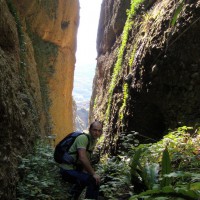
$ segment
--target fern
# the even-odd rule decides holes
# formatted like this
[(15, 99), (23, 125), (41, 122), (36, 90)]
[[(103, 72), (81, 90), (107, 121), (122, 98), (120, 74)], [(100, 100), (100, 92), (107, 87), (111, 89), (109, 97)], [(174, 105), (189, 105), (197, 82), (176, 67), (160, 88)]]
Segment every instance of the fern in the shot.
[(145, 184), (146, 185), (148, 189), (153, 189), (156, 184), (157, 184), (158, 180), (159, 164), (155, 163), (149, 164), (151, 163), (147, 163), (143, 169), (142, 178), (144, 180)]
[(171, 162), (168, 150), (166, 147), (164, 151), (163, 150), (162, 163), (162, 180), (161, 185), (162, 187), (167, 186), (171, 185), (170, 184), (170, 178), (163, 176), (170, 173), (171, 171)]

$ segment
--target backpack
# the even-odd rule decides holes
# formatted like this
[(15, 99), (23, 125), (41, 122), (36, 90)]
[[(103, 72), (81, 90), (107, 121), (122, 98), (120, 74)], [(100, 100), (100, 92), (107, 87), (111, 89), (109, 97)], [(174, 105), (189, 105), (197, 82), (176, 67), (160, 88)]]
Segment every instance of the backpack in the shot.
[(54, 159), (57, 163), (62, 164), (60, 163), (75, 164), (76, 162), (76, 161), (70, 154), (76, 153), (78, 152), (73, 152), (69, 154), (68, 152), (70, 148), (74, 142), (77, 137), (84, 134), (84, 135), (86, 135), (88, 139), (88, 144), (86, 150), (89, 151), (89, 138), (88, 134), (85, 134), (86, 133), (75, 131), (77, 132), (73, 132), (68, 135), (57, 144), (55, 148), (54, 155)]

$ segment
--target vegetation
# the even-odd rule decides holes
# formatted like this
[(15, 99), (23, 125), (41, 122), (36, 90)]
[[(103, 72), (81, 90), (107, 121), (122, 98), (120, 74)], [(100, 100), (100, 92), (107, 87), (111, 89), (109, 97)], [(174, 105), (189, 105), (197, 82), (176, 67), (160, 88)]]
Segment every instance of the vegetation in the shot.
[(124, 53), (126, 46), (128, 40), (129, 30), (131, 30), (133, 22), (133, 17), (136, 13), (136, 9), (137, 10), (139, 6), (144, 0), (132, 0), (131, 3), (131, 7), (129, 11), (127, 11), (128, 16), (123, 30), (122, 37), (121, 46), (120, 46), (118, 51), (117, 60), (115, 64), (114, 68), (110, 85), (108, 93), (109, 97), (108, 98), (108, 102), (106, 112), (106, 121), (108, 122), (110, 114), (111, 105), (113, 93), (115, 86), (117, 82), (118, 75), (120, 72), (122, 68), (122, 62)]
[(182, 11), (183, 6), (185, 2), (185, 0), (180, 0), (180, 1), (177, 5), (177, 9), (175, 11), (171, 21), (171, 26), (174, 26), (179, 16), (181, 11)]
[(170, 132), (160, 141), (153, 144), (141, 144), (138, 146), (130, 145), (128, 153), (120, 152), (124, 156), (119, 156), (114, 159), (107, 159), (103, 160), (99, 168), (99, 171), (103, 177), (103, 185), (101, 186), (101, 190), (108, 199), (118, 199), (125, 194), (124, 191), (129, 191), (130, 200), (149, 199), (165, 200), (178, 199), (184, 200), (192, 199), (197, 200), (200, 195), (200, 170), (199, 154), (200, 130), (189, 127), (182, 127)]
[(131, 54), (131, 58), (129, 60), (129, 66), (131, 72), (131, 68), (134, 60), (137, 47), (137, 43), (135, 43), (133, 47), (132, 53)]
[[(119, 117), (121, 121), (123, 121), (124, 115), (124, 110), (126, 109), (128, 97), (129, 95), (129, 87), (128, 83), (124, 83), (123, 88), (123, 103), (120, 109), (119, 113)], [(137, 42), (136, 42), (133, 47), (130, 59), (129, 60), (129, 69), (130, 67), (129, 71), (131, 71), (131, 69), (134, 59), (137, 46)]]
[(122, 120), (124, 116), (124, 113), (123, 112), (126, 107), (126, 105), (128, 97), (128, 85), (126, 82), (123, 86), (123, 103), (120, 109), (120, 110), (119, 114), (120, 112), (119, 116), (120, 114), (120, 119)]
[[(100, 173), (102, 178), (101, 189), (101, 193), (106, 199), (113, 200), (119, 199), (142, 200), (142, 199), (169, 200), (177, 199), (182, 200), (197, 200), (200, 196), (200, 159), (199, 154), (200, 132), (200, 128), (181, 127), (176, 130), (169, 132), (162, 140), (152, 144), (131, 144), (130, 141), (138, 142), (135, 139), (131, 140), (130, 135), (123, 138), (128, 145), (126, 150), (121, 150), (119, 155), (111, 158), (107, 155), (101, 158), (101, 162), (98, 166), (98, 173)], [(17, 199), (20, 200), (30, 199), (53, 200), (58, 199), (62, 200), (66, 199), (67, 191), (69, 185), (61, 180), (58, 173), (58, 168), (53, 159), (53, 149), (43, 141), (37, 143), (33, 153), (22, 159), (22, 161), (19, 167), (20, 179), (17, 189)]]
[(65, 200), (67, 197), (67, 189), (69, 185), (63, 182), (58, 173), (58, 168), (55, 163), (53, 159), (53, 150), (51, 146), (46, 143), (47, 142), (42, 141), (37, 143), (34, 149), (33, 153), (22, 159), (20, 166), (19, 164), (19, 169), (20, 179), (18, 183), (17, 190), (17, 199), (20, 200), (28, 200), (26, 199), (33, 200), (37, 199), (40, 200)]

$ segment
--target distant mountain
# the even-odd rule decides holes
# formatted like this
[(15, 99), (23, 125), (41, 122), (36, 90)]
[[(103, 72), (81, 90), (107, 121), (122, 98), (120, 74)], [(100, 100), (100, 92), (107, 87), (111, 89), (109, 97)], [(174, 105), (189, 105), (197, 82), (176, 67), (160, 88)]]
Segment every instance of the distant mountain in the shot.
[(76, 130), (80, 130), (80, 131), (84, 130), (88, 128), (88, 121), (89, 105), (91, 96), (93, 79), (94, 75), (95, 67), (95, 65), (88, 65), (86, 66), (80, 66), (75, 69), (74, 82), (73, 97), (76, 103), (76, 126)]
[[(85, 65), (77, 67), (76, 66), (74, 78), (74, 83), (73, 96), (76, 102), (77, 106), (77, 107), (82, 106), (82, 102), (89, 102), (90, 100), (92, 90), (93, 76), (94, 78), (95, 65), (93, 65), (83, 66)], [(88, 106), (87, 108), (89, 108), (89, 103)]]
[(76, 117), (75, 123), (76, 127), (76, 130), (83, 131), (88, 129), (88, 110), (84, 109), (86, 108), (80, 108), (82, 109), (78, 109), (76, 113), (77, 114)]

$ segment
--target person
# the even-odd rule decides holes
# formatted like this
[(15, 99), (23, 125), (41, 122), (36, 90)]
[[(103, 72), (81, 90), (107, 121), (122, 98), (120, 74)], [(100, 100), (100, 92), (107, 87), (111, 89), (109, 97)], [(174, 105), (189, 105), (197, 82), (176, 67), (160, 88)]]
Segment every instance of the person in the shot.
[[(73, 158), (78, 160), (76, 161), (77, 165), (67, 164), (63, 164), (65, 163), (60, 164), (60, 172), (64, 180), (74, 184), (70, 191), (71, 199), (77, 200), (86, 186), (86, 193), (85, 198), (88, 199), (98, 199), (100, 181), (100, 177), (95, 171), (91, 164), (91, 152), (93, 151), (96, 144), (97, 140), (102, 134), (102, 123), (98, 121), (94, 121), (90, 126), (89, 128), (89, 132), (88, 136), (83, 134), (77, 137), (72, 145), (69, 150), (69, 153), (76, 152), (78, 153), (76, 154), (70, 154), (75, 157)], [(89, 147), (88, 145), (87, 147), (88, 143), (89, 141)]]

